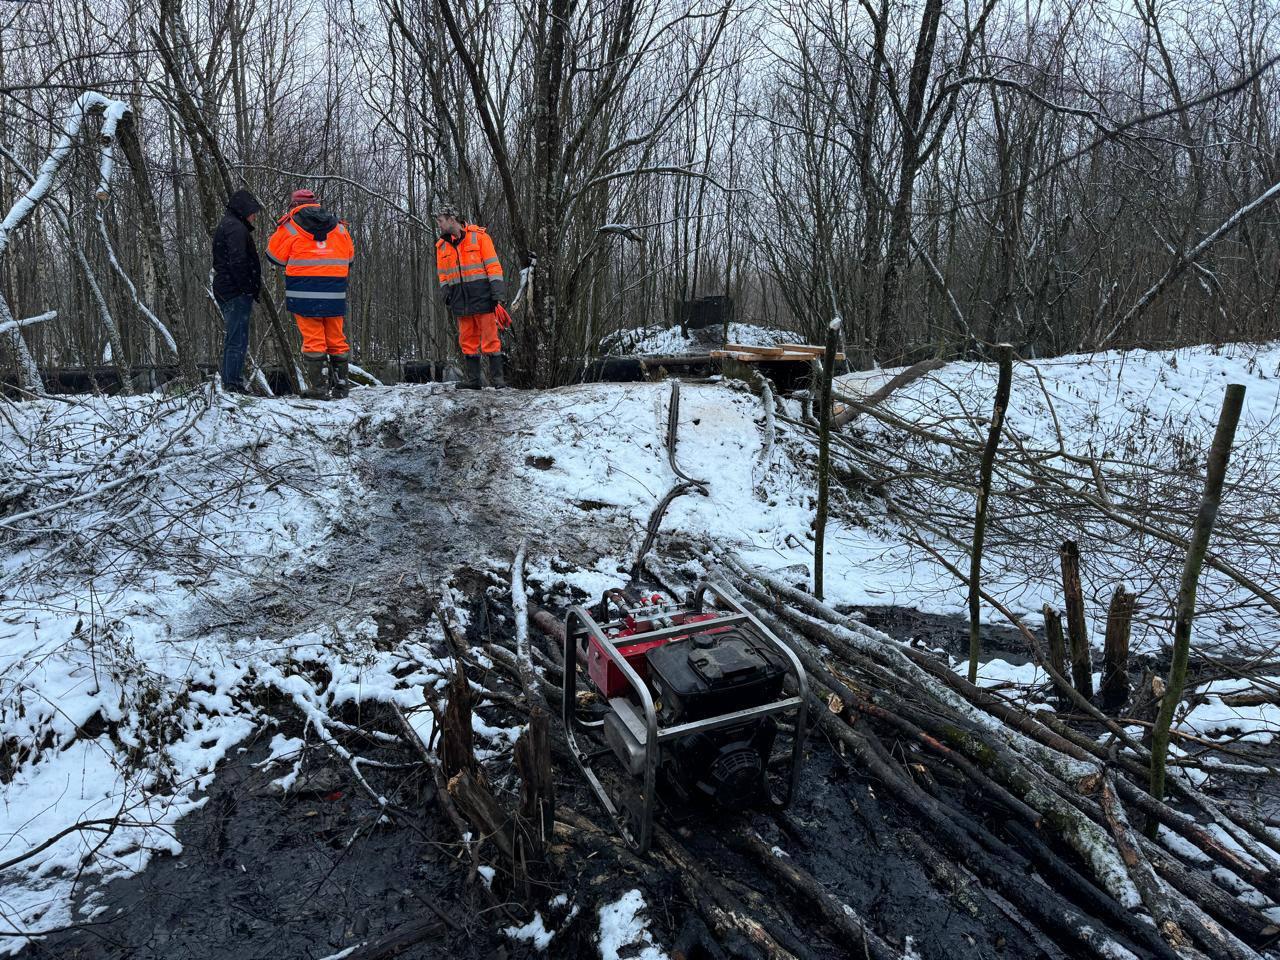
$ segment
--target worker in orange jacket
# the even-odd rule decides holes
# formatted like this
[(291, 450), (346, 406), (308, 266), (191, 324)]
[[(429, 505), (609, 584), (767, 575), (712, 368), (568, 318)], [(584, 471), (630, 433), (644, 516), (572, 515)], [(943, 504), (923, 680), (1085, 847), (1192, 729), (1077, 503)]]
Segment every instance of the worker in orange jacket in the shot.
[[(343, 331), (349, 270), (354, 257), (354, 244), (346, 224), (321, 206), (314, 193), (306, 188), (293, 191), (290, 211), (281, 217), (267, 248), (269, 258), (285, 270), (286, 308), (293, 313), (302, 338), (302, 353), (312, 387), (311, 396), (340, 398), (347, 396), (349, 347)], [(326, 361), (329, 375), (327, 390), (323, 385)]]
[(499, 331), (510, 324), (510, 317), (505, 308), (506, 290), (502, 267), (491, 239), (483, 227), (463, 221), (453, 203), (441, 199), (433, 211), (440, 237), (436, 244), (436, 258), (439, 281), (446, 306), (458, 320), (460, 345), (464, 360), (466, 378), (459, 386), (466, 389), (481, 389), (481, 354), (487, 358), (490, 384), (496, 388), (506, 388)]

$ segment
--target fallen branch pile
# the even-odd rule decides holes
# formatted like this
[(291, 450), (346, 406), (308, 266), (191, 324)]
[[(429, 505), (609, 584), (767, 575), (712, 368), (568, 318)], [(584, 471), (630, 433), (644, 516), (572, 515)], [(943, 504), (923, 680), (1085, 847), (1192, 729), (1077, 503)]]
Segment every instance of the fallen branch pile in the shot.
[[(1175, 779), (1173, 794), (1202, 813), (1209, 826), (1148, 795), (1145, 758), (1109, 734), (1100, 741), (1046, 714), (1029, 714), (952, 672), (948, 666), (875, 630), (731, 556), (713, 557), (716, 572), (735, 587), (797, 652), (809, 672), (818, 729), (855, 759), (859, 768), (893, 795), (961, 875), (973, 875), (1072, 956), (1125, 956), (1259, 958), (1280, 931), (1261, 911), (1280, 902), (1280, 839), (1264, 825)], [(1154, 818), (1162, 828), (1156, 843), (1134, 830), (1131, 819)]]

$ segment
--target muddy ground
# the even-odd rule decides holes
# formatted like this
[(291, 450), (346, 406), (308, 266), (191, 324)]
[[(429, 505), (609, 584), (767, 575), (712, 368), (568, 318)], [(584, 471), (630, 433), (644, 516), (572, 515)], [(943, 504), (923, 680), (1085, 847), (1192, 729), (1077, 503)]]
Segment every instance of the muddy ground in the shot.
[[(22, 956), (83, 960), (317, 960), (431, 914), (441, 921), (435, 935), (400, 955), (409, 958), (516, 958), (539, 955), (528, 943), (503, 937), (486, 911), (452, 827), (441, 813), (430, 776), (410, 766), (384, 773), (379, 783), (410, 816), (380, 824), (377, 807), (324, 752), (309, 753), (299, 789), (285, 796), (268, 787), (280, 771), (257, 768), (274, 733), (302, 734), (301, 725), (285, 704), (278, 704), (279, 727), (262, 730), (221, 767), (203, 808), (178, 824), (181, 856), (157, 856), (143, 873), (93, 893), (93, 923), (29, 946)], [(503, 604), (500, 589), (485, 599), (482, 576), (469, 570), (476, 557), (509, 557), (521, 536), (546, 536), (537, 518), (508, 506), (500, 447), (483, 442), (482, 422), (500, 422), (507, 432), (521, 427), (518, 394), (497, 399), (459, 400), (444, 419), (379, 429), (362, 461), (365, 484), (381, 494), (363, 510), (364, 523), (342, 532), (332, 554), (289, 582), (265, 580), (239, 600), (209, 605), (204, 626), (211, 632), (286, 639), (324, 618), (372, 616), (380, 625), (380, 642), (392, 643), (423, 622), (425, 593), (451, 579), (472, 588), (473, 613)], [(753, 814), (751, 825), (872, 923), (893, 944), (910, 944), (923, 959), (1065, 957), (1000, 912), (982, 912), (936, 882), (921, 859), (910, 819), (820, 734), (810, 738), (798, 798), (786, 814)], [(634, 886), (645, 890), (654, 938), (670, 946), (692, 913), (677, 886), (656, 876), (596, 875), (588, 861), (572, 862), (547, 893), (565, 892), (581, 914), (551, 948), (551, 956), (593, 956), (597, 908)], [(681, 840), (735, 890), (780, 898), (756, 868), (728, 850), (720, 837), (727, 827), (696, 819), (680, 826)], [(895, 608), (868, 608), (867, 621), (899, 638), (959, 652), (968, 644), (965, 621)], [(580, 524), (556, 527), (562, 556), (579, 556), (583, 565), (624, 550), (629, 531), (584, 507)], [(779, 933), (811, 957), (843, 958), (848, 952), (806, 921)], [(593, 798), (563, 764), (557, 768), (558, 804), (605, 823)], [(995, 629), (988, 648), (1012, 660), (1026, 655), (1014, 632)], [(396, 763), (413, 760), (405, 751), (362, 744), (362, 754)], [(544, 583), (549, 607), (584, 599)], [(459, 506), (479, 501), (492, 505), (483, 513)], [(472, 617), (493, 629), (499, 618)]]

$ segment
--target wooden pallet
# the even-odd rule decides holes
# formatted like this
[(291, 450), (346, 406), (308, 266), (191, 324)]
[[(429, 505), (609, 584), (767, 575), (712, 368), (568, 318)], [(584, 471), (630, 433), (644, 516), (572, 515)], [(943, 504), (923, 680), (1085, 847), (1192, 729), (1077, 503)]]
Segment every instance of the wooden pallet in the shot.
[[(825, 347), (805, 344), (784, 344), (768, 347), (750, 345), (726, 344), (723, 349), (710, 351), (710, 357), (717, 359), (731, 359), (746, 363), (773, 362), (806, 362), (822, 357), (825, 352)], [(844, 353), (838, 353), (836, 359), (844, 360)]]

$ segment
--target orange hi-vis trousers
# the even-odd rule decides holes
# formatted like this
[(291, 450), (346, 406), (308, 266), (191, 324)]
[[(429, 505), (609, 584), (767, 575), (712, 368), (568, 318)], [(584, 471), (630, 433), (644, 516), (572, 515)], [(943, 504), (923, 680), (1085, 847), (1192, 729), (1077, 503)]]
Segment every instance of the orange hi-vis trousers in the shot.
[(344, 318), (340, 316), (328, 317), (307, 317), (295, 314), (295, 320), (303, 339), (302, 352), (304, 357), (315, 358), (327, 355), (339, 357), (345, 357), (349, 352), (349, 345), (343, 333)]
[(495, 354), (501, 352), (501, 343), (499, 338), (496, 314), (491, 312), (459, 317), (459, 344), (464, 355), (473, 356), (480, 353)]

